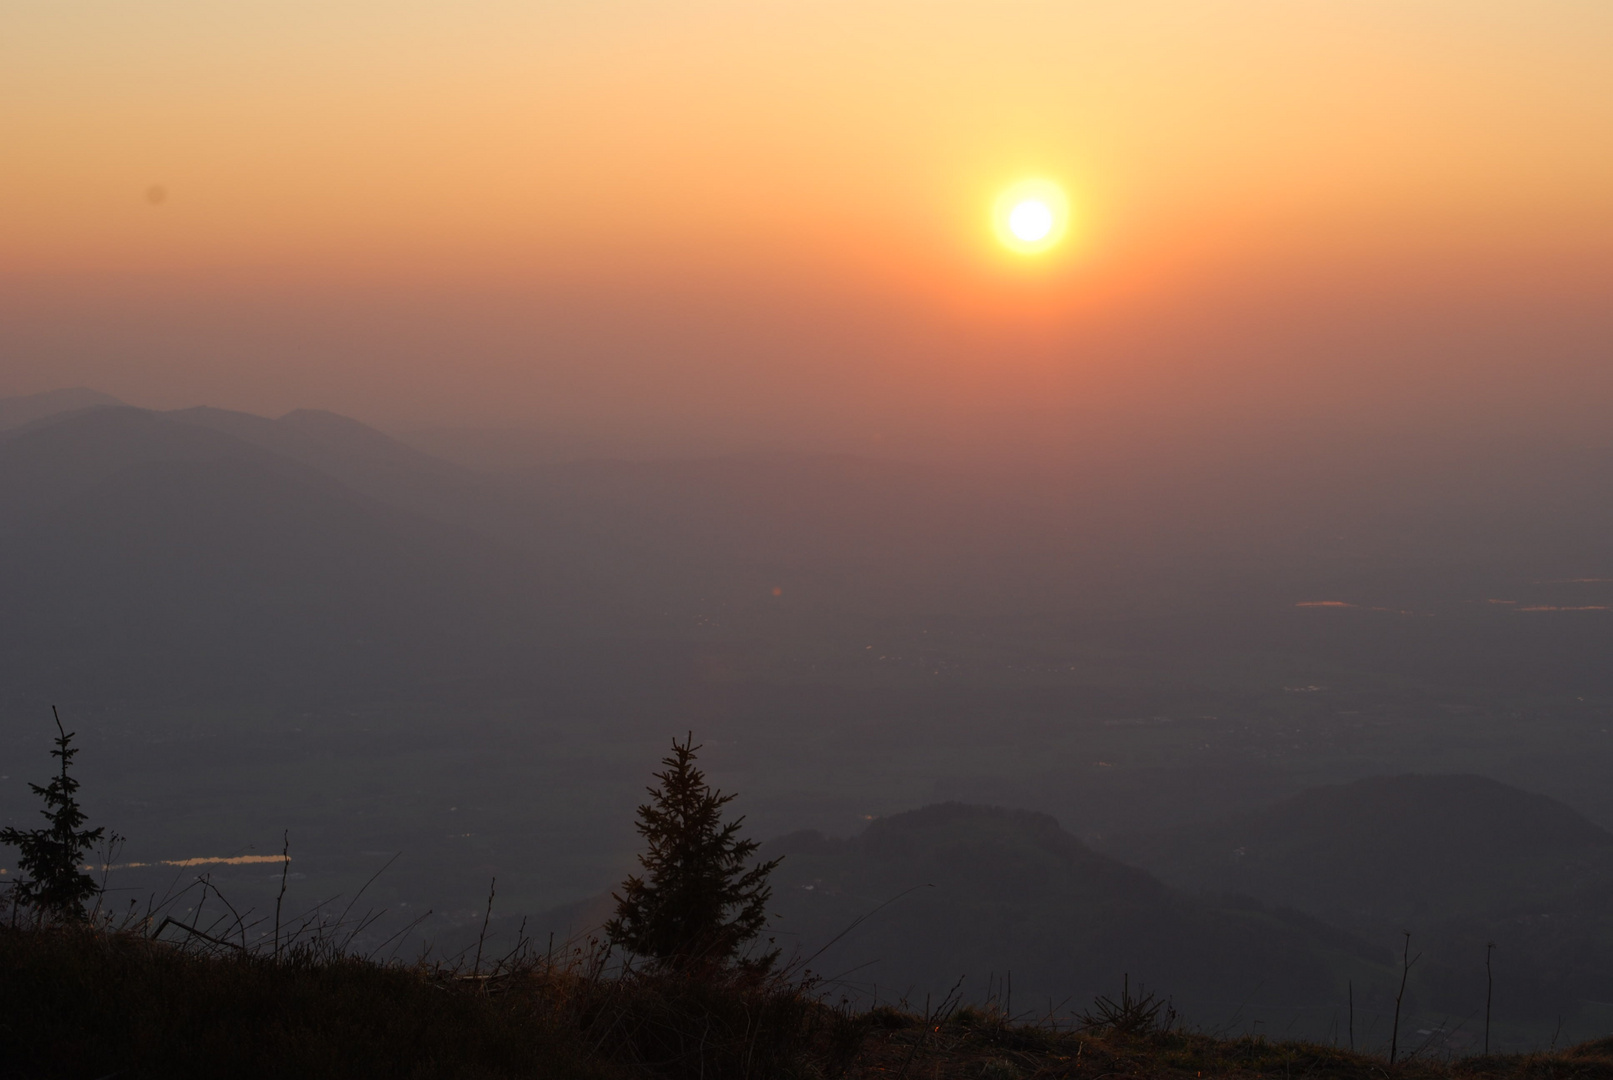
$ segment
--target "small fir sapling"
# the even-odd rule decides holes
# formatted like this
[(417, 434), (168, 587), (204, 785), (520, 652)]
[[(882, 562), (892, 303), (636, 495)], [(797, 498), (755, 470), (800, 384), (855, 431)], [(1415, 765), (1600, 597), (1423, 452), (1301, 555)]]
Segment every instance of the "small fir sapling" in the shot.
[(764, 929), (771, 892), (768, 877), (781, 861), (777, 859), (750, 865), (759, 843), (739, 836), (743, 817), (724, 824), (721, 811), (736, 796), (713, 790), (695, 764), (696, 751), (691, 733), (682, 745), (674, 740), (671, 755), (663, 759), (665, 771), (653, 774), (660, 786), (648, 789), (651, 801), (639, 807), (637, 828), (648, 848), (638, 857), (644, 874), (629, 877), (614, 896), (618, 909), (605, 928), (609, 941), (669, 969), (680, 970), (734, 966), (759, 974), (770, 970), (778, 957), (778, 949), (743, 958), (743, 950)]
[(51, 755), (59, 759), (60, 771), (47, 786), (28, 785), (46, 803), (42, 812), (50, 827), (24, 831), (11, 826), (0, 831), (0, 842), (18, 849), (17, 867), (27, 876), (13, 887), (15, 901), (39, 911), (74, 919), (86, 918), (85, 903), (100, 893), (100, 887), (83, 868), (84, 855), (103, 839), (104, 828), (84, 829), (87, 819), (75, 796), (81, 784), (68, 771), (77, 750), (71, 745), (74, 733), (65, 732), (56, 709), (52, 709), (59, 735)]

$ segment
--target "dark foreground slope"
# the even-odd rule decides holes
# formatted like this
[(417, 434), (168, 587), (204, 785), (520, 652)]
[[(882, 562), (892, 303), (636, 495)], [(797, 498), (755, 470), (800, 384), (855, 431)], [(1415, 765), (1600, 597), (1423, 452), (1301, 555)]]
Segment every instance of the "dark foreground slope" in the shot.
[[(1014, 1023), (1000, 1010), (937, 1005), (928, 1012), (890, 1008), (861, 1012), (831, 1007), (801, 985), (645, 975), (612, 978), (538, 957), (495, 965), (492, 975), (422, 966), (394, 965), (305, 951), (281, 958), (222, 949), (199, 955), (131, 933), (0, 929), (0, 1076), (18, 1080), (239, 1078), (243, 1080), (394, 1078), (401, 1080), (635, 1080), (757, 1080), (910, 1076), (946, 1080), (1131, 1077), (1327, 1077), (1366, 1080), (1388, 1075), (1385, 1060), (1328, 1045), (1154, 1030), (1131, 1034), (1079, 1025), (1068, 1015)], [(1427, 1043), (1405, 1047), (1392, 1074), (1405, 1078), (1613, 1077), (1613, 1045), (1595, 1042), (1552, 1054), (1454, 1059), (1427, 1052)]]
[(840, 974), (883, 999), (941, 994), (964, 976), (969, 1000), (981, 1000), (991, 982), (1012, 980), (1015, 1005), (1042, 1010), (1059, 1001), (1084, 1001), (1119, 988), (1125, 976), (1169, 994), (1192, 1022), (1215, 1027), (1278, 1017), (1294, 1031), (1326, 1028), (1352, 977), (1359, 986), (1378, 979), (1389, 956), (1314, 920), (1244, 902), (1211, 903), (1174, 891), (1148, 873), (1092, 851), (1044, 815), (946, 803), (876, 821), (861, 836), (836, 841), (805, 833), (772, 845), (785, 859), (775, 879), (779, 929), (808, 954), (822, 949), (812, 968)]
[(614, 1074), (604, 1061), (589, 1062), (582, 1041), (549, 1020), (510, 1003), (446, 991), (423, 973), (353, 961), (271, 963), (261, 958), (196, 957), (134, 937), (0, 930), (0, 1075), (12, 1080), (62, 1080), (97, 1077), (231, 1077), (240, 1078), (345, 1077), (494, 1078), (531, 1076), (606, 1077)]
[(99, 1077), (146, 1078), (230, 1077), (242, 1080), (395, 1077), (408, 1080), (651, 1077), (679, 1080), (843, 1075), (857, 1053), (864, 1025), (788, 980), (721, 970), (692, 973), (608, 969), (600, 952), (547, 954), (527, 947), (461, 965), (380, 963), (344, 951), (340, 923), (305, 924), (271, 944), (245, 926), (234, 927), (241, 940), (184, 935), (172, 920), (148, 920), (116, 930), (81, 924), (0, 928), (0, 1077), (46, 1080)]

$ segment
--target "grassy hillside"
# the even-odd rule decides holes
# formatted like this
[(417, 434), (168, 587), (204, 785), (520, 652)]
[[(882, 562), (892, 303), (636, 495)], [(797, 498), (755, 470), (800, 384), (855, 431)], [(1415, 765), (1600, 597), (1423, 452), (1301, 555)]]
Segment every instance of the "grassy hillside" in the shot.
[(843, 1072), (856, 1048), (857, 1024), (784, 981), (720, 976), (698, 982), (677, 976), (629, 973), (603, 978), (595, 955), (584, 952), (552, 958), (524, 952), (462, 968), (378, 963), (317, 944), (283, 951), (243, 950), (202, 941), (200, 953), (134, 933), (54, 926), (46, 929), (0, 929), (0, 1076), (29, 1078), (294, 1078), (406, 1077), (415, 1080), (534, 1077), (575, 1078), (820, 1075)]
[[(1162, 1030), (1134, 1032), (1026, 1017), (1015, 1023), (998, 1007), (960, 1008), (954, 999), (923, 1011), (882, 1008), (858, 1014), (831, 1007), (786, 982), (750, 986), (731, 980), (682, 981), (659, 977), (611, 978), (537, 957), (497, 965), (489, 978), (428, 966), (391, 966), (304, 951), (276, 962), (266, 955), (193, 954), (128, 933), (2, 928), (0, 943), (0, 1075), (25, 1080), (243, 1078), (409, 1078), (595, 1080), (927, 1077), (949, 1080), (1104, 1077), (1294, 1077), (1379, 1078), (1391, 1074), (1384, 1060), (1330, 1046)], [(1613, 1077), (1613, 1043), (1588, 1044), (1551, 1054), (1453, 1060), (1410, 1038), (1392, 1075), (1408, 1078)]]

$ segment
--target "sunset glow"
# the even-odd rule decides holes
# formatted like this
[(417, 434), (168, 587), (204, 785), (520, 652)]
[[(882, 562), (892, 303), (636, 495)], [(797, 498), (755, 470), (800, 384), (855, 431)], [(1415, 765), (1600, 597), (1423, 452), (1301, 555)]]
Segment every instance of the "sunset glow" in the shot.
[[(699, 0), (657, 13), (635, 5), (478, 1), (474, 16), (354, 0), (294, 11), (260, 0), (228, 8), (177, 0), (141, 14), (25, 4), (0, 43), (7, 171), (0, 178), (0, 314), (6, 394), (80, 383), (175, 407), (202, 400), (271, 412), (317, 400), (378, 422), (534, 424), (738, 445), (760, 439), (827, 445), (841, 432), (909, 429), (950, 440), (988, 400), (993, 417), (1064, 408), (1194, 415), (1348, 413), (1347, 399), (1382, 403), (1370, 365), (1444, 408), (1453, 385), (1510, 408), (1554, 394), (1540, 367), (1600, 357), (1596, 276), (1613, 273), (1613, 8), (1580, 2), (1279, 5), (1246, 0), (1210, 8), (1183, 0), (1105, 7), (1025, 2), (1006, 15), (986, 5), (814, 3), (789, 17), (735, 0)], [(1515, 337), (1532, 341), (1528, 365), (1477, 359)], [(1375, 340), (1350, 360), (1314, 352), (1310, 341)], [(1591, 413), (1594, 394), (1564, 400)]]

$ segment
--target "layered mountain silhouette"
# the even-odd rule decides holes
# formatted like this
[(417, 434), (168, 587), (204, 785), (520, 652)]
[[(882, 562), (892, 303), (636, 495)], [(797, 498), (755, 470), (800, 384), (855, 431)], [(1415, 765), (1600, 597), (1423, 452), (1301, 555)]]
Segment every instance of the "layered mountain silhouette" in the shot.
[(25, 396), (0, 399), (0, 431), (19, 427), (65, 413), (100, 407), (118, 406), (124, 404), (115, 397), (85, 388), (70, 388), (50, 391)]
[(175, 702), (223, 692), (251, 698), (278, 688), (297, 695), (338, 693), (342, 682), (374, 688), (376, 680), (448, 679), (496, 651), (505, 659), (541, 632), (547, 597), (539, 566), (480, 534), (367, 496), (332, 476), (346, 466), (339, 447), (317, 468), (207, 424), (123, 406), (72, 411), (0, 434), (0, 584), (9, 605), (0, 654), (8, 686), (76, 695), (111, 686)]
[[(615, 672), (631, 668), (639, 680), (690, 678), (686, 644), (736, 602), (760, 605), (787, 574), (823, 568), (838, 535), (841, 551), (857, 549), (871, 530), (857, 523), (901, 516), (883, 504), (905, 472), (840, 460), (560, 464), (523, 477), (492, 478), (437, 459), (350, 418), (306, 409), (275, 419), (208, 407), (155, 413), (88, 391), (66, 391), (0, 403), (0, 415), (18, 421), (0, 434), (0, 580), (10, 616), (0, 633), (2, 693), (23, 698), (299, 702), (391, 698), (464, 687), (481, 696), (530, 692), (541, 686), (622, 685)], [(822, 505), (852, 507), (828, 529)]]
[(276, 419), (216, 408), (200, 407), (162, 414), (167, 419), (216, 431), (318, 470), (363, 495), (427, 516), (480, 524), (487, 518), (489, 498), (479, 477), (471, 471), (431, 456), (353, 419), (322, 410), (297, 410)]
[(30, 700), (297, 702), (389, 699), (421, 693), (531, 694), (535, 687), (621, 685), (620, 670), (635, 671), (634, 694), (654, 680), (701, 678), (686, 649), (739, 604), (762, 608), (789, 574), (791, 584), (841, 558), (862, 559), (864, 540), (901, 512), (886, 504), (907, 472), (840, 460), (560, 464), (529, 475), (496, 479), (444, 462), (349, 418), (305, 409), (274, 419), (207, 407), (154, 413), (90, 391), (65, 391), (0, 403), (0, 566), (9, 617), (0, 633), (0, 694)]

